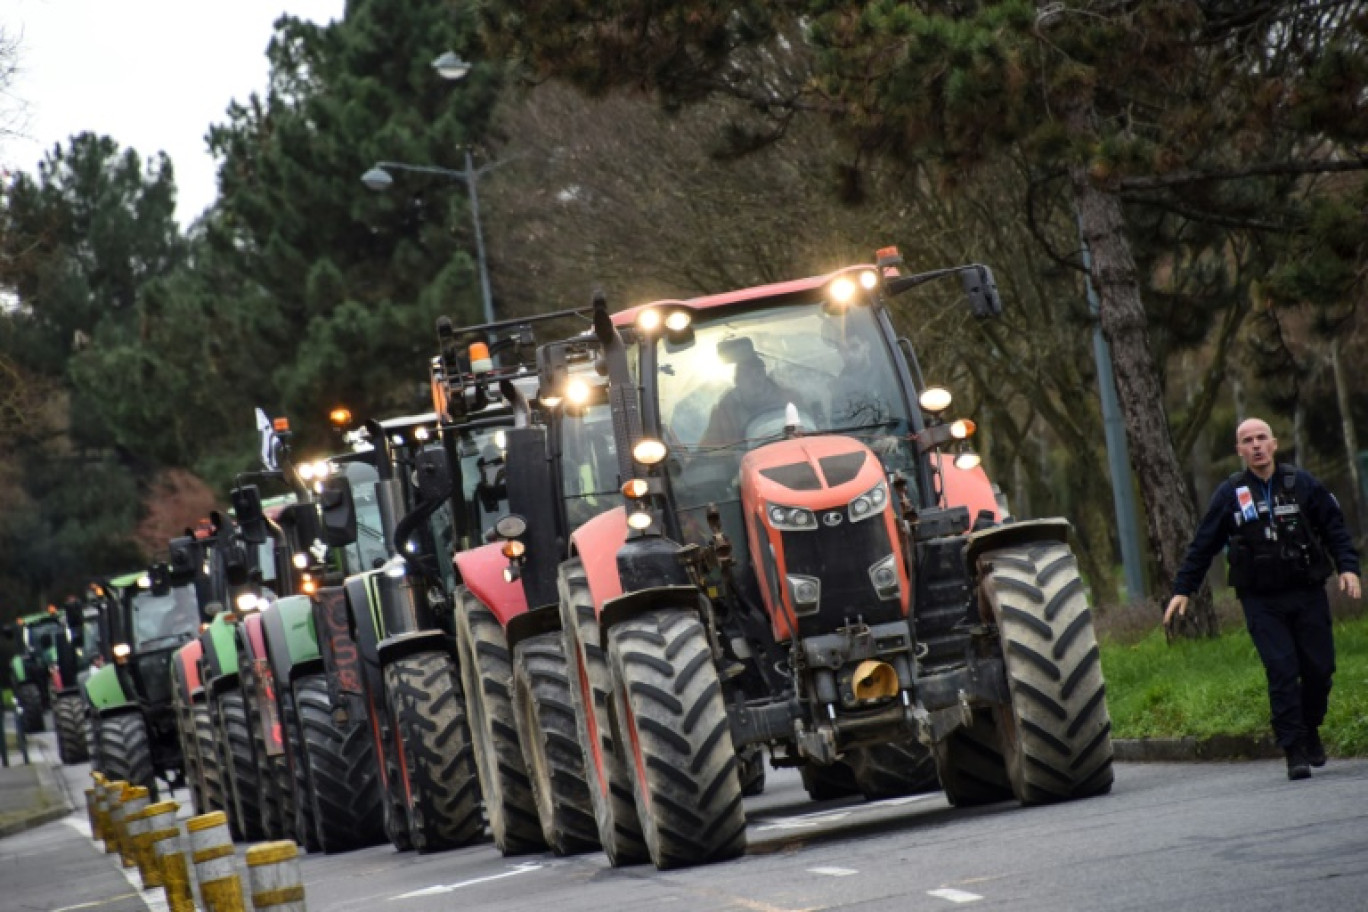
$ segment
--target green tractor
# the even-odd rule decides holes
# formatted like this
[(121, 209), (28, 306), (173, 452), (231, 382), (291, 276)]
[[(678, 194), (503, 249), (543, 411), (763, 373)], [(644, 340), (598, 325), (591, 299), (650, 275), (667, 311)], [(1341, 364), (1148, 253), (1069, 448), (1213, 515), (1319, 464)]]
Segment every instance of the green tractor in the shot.
[(107, 635), (98, 603), (104, 591), (98, 584), (93, 584), (84, 600), (73, 596), (65, 601), (61, 611), (66, 627), (66, 636), (57, 642), (57, 660), (50, 669), (51, 702), (60, 760), (67, 765), (89, 760), (89, 743), (93, 737), (82, 686), (94, 668), (104, 663), (109, 657), (106, 653)]
[(155, 798), (158, 777), (174, 788), (186, 784), (171, 685), (172, 657), (179, 648), (195, 636), (201, 623), (192, 576), (157, 562), (146, 570), (113, 579), (101, 585), (112, 597), (104, 600), (111, 661), (94, 670), (82, 685), (92, 726), (92, 766), (110, 778), (145, 786)]
[(51, 708), (51, 696), (49, 692), (49, 678), (52, 670), (58, 666), (60, 644), (68, 642), (66, 628), (56, 606), (50, 606), (48, 611), (19, 617), (13, 626), (7, 625), (4, 632), (7, 637), (17, 640), (18, 647), (10, 665), (10, 682), (23, 731), (32, 733), (46, 730), (45, 711)]

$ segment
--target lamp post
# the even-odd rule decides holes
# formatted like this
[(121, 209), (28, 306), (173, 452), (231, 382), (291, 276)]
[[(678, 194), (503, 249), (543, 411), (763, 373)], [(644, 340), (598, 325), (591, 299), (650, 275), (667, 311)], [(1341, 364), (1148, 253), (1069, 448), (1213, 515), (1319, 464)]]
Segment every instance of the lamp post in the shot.
[(399, 162), (379, 161), (361, 177), (363, 184), (374, 191), (385, 191), (394, 183), (390, 172), (395, 170), (434, 175), (464, 182), (468, 189), (476, 245), (478, 270), (481, 288), (484, 323), (493, 323), (495, 319), (479, 210), (477, 183), (479, 176), (502, 163), (494, 163), (475, 169), (470, 151), (466, 149), (464, 153), (464, 170), (457, 170), (428, 165), (415, 165)]

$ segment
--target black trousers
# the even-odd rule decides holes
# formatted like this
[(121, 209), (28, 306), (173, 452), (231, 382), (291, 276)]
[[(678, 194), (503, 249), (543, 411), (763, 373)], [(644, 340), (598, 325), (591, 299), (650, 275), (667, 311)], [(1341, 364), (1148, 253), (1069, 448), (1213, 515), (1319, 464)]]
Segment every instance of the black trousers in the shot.
[(1328, 598), (1323, 586), (1264, 595), (1242, 594), (1241, 600), (1248, 630), (1266, 670), (1273, 727), (1277, 742), (1283, 749), (1294, 745), (1311, 729), (1319, 727), (1324, 720), (1335, 667), (1331, 619)]

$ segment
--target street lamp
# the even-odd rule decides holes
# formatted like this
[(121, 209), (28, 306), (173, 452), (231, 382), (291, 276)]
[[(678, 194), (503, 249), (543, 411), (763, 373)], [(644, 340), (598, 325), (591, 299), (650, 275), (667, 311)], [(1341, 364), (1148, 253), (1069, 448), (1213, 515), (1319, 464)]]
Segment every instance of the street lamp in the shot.
[(470, 63), (464, 60), (453, 51), (448, 50), (432, 61), (432, 66), (442, 78), (449, 80), (460, 80), (468, 74), (471, 68)]
[(494, 323), (494, 312), (479, 210), (477, 183), (478, 177), (502, 162), (493, 163), (474, 169), (471, 152), (467, 148), (464, 152), (464, 171), (432, 166), (413, 165), (399, 162), (379, 161), (361, 177), (363, 184), (370, 189), (376, 191), (386, 191), (393, 183), (393, 178), (389, 171), (396, 170), (433, 175), (464, 182), (468, 189), (477, 253), (477, 262), (481, 287), (484, 323)]

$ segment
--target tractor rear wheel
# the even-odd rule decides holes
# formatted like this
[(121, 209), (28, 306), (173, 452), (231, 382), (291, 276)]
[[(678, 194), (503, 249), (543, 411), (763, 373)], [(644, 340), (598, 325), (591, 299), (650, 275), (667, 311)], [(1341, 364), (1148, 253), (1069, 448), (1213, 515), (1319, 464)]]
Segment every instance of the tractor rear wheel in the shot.
[(975, 709), (973, 725), (956, 730), (935, 746), (934, 751), (941, 785), (950, 804), (960, 807), (984, 805), (1012, 799), (1013, 792), (1007, 773), (999, 734), (991, 710)]
[(14, 694), (15, 701), (22, 712), (22, 721), (24, 733), (42, 732), (46, 730), (46, 726), (43, 709), (43, 692), (36, 682), (30, 681), (25, 681), (16, 688)]
[(398, 659), (384, 668), (386, 696), (390, 706), (409, 805), (408, 810), (411, 844), (420, 853), (435, 852), (471, 844), (483, 835), (478, 774), (463, 702), (451, 656), (441, 652), (424, 652)]
[(253, 741), (244, 696), (241, 691), (227, 691), (219, 696), (219, 716), (228, 765), (227, 770), (235, 819), (242, 838), (247, 841), (258, 841), (268, 838), (263, 819), (263, 788), (258, 776), (253, 749)]
[(125, 781), (132, 785), (145, 786), (148, 790), (150, 803), (156, 803), (158, 794), (147, 727), (140, 712), (125, 712), (118, 715), (103, 717), (99, 720), (99, 736), (100, 768), (109, 781)]
[(1022, 804), (1044, 804), (1109, 792), (1113, 781), (1111, 731), (1097, 641), (1075, 556), (1065, 543), (1039, 542), (984, 551), (978, 558), (980, 603), (999, 628), (1011, 702), (996, 713), (1011, 789)]
[(367, 726), (354, 720), (345, 725), (336, 725), (326, 679), (321, 673), (303, 677), (294, 684), (295, 707), (298, 711), (302, 741), (302, 755), (307, 768), (308, 791), (298, 798), (310, 805), (318, 845), (324, 853), (333, 854), (386, 842), (383, 824), (383, 794), (371, 732)]
[(609, 656), (619, 731), (623, 737), (646, 845), (657, 868), (663, 870), (728, 859), (745, 853), (745, 822), (737, 755), (732, 742), (722, 690), (709, 643), (696, 612), (665, 608), (622, 621), (609, 629)]
[(85, 700), (78, 694), (67, 694), (55, 698), (53, 702), (53, 713), (57, 736), (59, 757), (64, 764), (73, 764), (83, 762), (88, 759), (84, 728), (85, 714)]
[(289, 774), (293, 789), (293, 840), (307, 851), (316, 853), (322, 850), (318, 837), (311, 797), (312, 789), (308, 775), (307, 760), (305, 756), (303, 735), (293, 693), (288, 686), (282, 686), (280, 691), (281, 721), (285, 739)]
[(456, 591), (456, 620), (460, 659), (459, 666), (485, 810), (494, 844), (505, 856), (543, 851), (546, 847), (536, 801), (523, 757), (513, 700), (513, 669), (504, 629), (491, 610), (464, 586)]
[(829, 765), (819, 765), (810, 763), (801, 767), (800, 772), (802, 783), (812, 801), (826, 801), (855, 796), (861, 794), (850, 766), (841, 759)]
[(204, 813), (226, 809), (227, 805), (224, 786), (223, 772), (215, 742), (215, 733), (208, 705), (202, 702), (193, 705), (191, 712), (194, 724), (194, 741), (203, 780), (204, 800)]
[(940, 787), (933, 754), (913, 736), (902, 740), (853, 748), (845, 752), (844, 760), (849, 764), (857, 790), (868, 800), (877, 800), (938, 791)]
[(622, 749), (615, 741), (610, 716), (611, 677), (601, 644), (596, 613), (582, 561), (574, 557), (561, 565), (558, 576), (562, 633), (571, 682), (570, 695), (576, 721), (576, 735), (586, 762), (586, 776), (601, 846), (613, 867), (646, 862), (649, 858)]
[(595, 817), (586, 777), (584, 754), (577, 739), (575, 713), (571, 700), (571, 686), (560, 633), (548, 632), (522, 640), (514, 649), (514, 701), (523, 753), (545, 841), (555, 854), (562, 856), (599, 850), (600, 845)]

